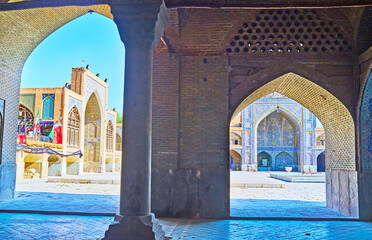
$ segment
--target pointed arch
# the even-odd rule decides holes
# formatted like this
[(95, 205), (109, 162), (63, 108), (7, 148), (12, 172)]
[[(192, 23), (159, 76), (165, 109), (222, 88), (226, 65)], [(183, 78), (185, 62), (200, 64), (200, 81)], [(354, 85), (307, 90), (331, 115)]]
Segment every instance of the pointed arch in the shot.
[(80, 145), (80, 130), (81, 120), (79, 112), (76, 106), (73, 106), (70, 111), (68, 115), (67, 134), (67, 142), (68, 146), (79, 147)]
[(122, 151), (122, 139), (120, 135), (116, 133), (116, 143), (115, 150), (118, 151)]
[[(103, 112), (103, 108), (101, 100), (99, 95), (97, 91), (97, 90), (92, 93), (91, 94), (88, 99), (86, 103), (85, 110), (86, 113), (87, 111), (89, 102), (90, 103), (92, 103), (93, 100), (94, 105), (98, 106), (98, 108), (95, 108), (95, 112), (96, 111), (98, 110), (99, 116), (99, 120), (101, 117)], [(92, 107), (91, 105), (90, 107)]]
[(114, 140), (113, 135), (114, 131), (113, 128), (113, 124), (111, 120), (109, 120), (106, 128), (106, 151), (111, 152), (113, 152), (114, 148), (113, 147), (113, 138)]
[(18, 119), (21, 120), (33, 120), (34, 118), (33, 112), (26, 106), (22, 104), (19, 104), (19, 110)]
[(53, 98), (49, 96), (43, 99), (43, 113), (42, 118), (45, 119), (53, 119), (54, 113), (54, 99), (51, 99)]
[(100, 172), (100, 166), (99, 162), (101, 158), (101, 134), (104, 134), (104, 132), (101, 133), (102, 117), (102, 110), (100, 102), (99, 97), (96, 91), (90, 95), (86, 104), (85, 113), (85, 128), (84, 159), (84, 172)]
[(230, 132), (230, 145), (242, 145), (242, 137), (238, 134), (234, 132)]
[[(236, 108), (233, 116), (252, 103), (260, 98), (273, 92), (277, 92), (297, 102), (313, 113), (322, 123), (325, 129), (327, 146), (326, 155), (326, 168), (336, 170), (355, 171), (356, 167), (355, 156), (355, 134), (354, 121), (349, 111), (342, 102), (329, 92), (320, 86), (309, 80), (297, 74), (290, 72), (279, 77), (267, 83), (252, 93), (241, 102)], [(339, 136), (344, 136), (341, 142)]]

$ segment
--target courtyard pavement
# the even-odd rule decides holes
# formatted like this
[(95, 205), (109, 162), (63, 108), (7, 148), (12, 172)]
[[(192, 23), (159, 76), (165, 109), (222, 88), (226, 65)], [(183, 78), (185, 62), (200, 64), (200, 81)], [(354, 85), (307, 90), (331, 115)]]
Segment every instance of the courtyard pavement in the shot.
[[(348, 216), (325, 207), (325, 187), (324, 183), (292, 183), (270, 178), (269, 173), (261, 172), (256, 173), (246, 172), (231, 172), (231, 185), (240, 187), (232, 187), (230, 191), (231, 200), (230, 208), (232, 217), (255, 218), (349, 218)], [(0, 202), (0, 211), (33, 211), (90, 213), (93, 214), (113, 215), (118, 212), (119, 200), (119, 185), (111, 184), (93, 184), (46, 182), (46, 180), (26, 180), (17, 183), (16, 190), (16, 198), (11, 200)], [(105, 174), (85, 174), (81, 176), (69, 176), (64, 179), (104, 180), (105, 181), (118, 180), (118, 173), (107, 173)], [(264, 187), (256, 187), (260, 185)]]
[[(268, 179), (268, 173), (249, 174), (245, 175), (232, 173), (231, 183), (246, 183), (248, 184), (230, 188), (231, 204), (231, 219), (224, 220), (168, 219), (160, 219), (164, 230), (168, 239), (186, 240), (191, 239), (286, 239), (349, 239), (368, 240), (372, 239), (372, 223), (360, 222), (350, 219), (345, 215), (325, 207), (325, 186), (321, 183), (289, 183), (274, 179)], [(74, 239), (81, 240), (102, 238), (106, 229), (113, 220), (113, 215), (118, 212), (119, 198), (119, 185), (111, 184), (48, 183), (44, 180), (28, 180), (17, 183), (15, 199), (0, 202), (0, 239), (51, 239), (55, 240), (64, 239)], [(284, 184), (282, 188), (258, 187), (246, 187), (253, 186), (258, 182)], [(19, 213), (9, 213), (10, 210), (30, 212), (46, 211), (54, 215)], [(80, 216), (88, 213), (102, 215), (100, 216)], [(99, 177), (107, 180), (107, 175)], [(279, 217), (283, 220), (271, 220)], [(322, 221), (311, 221), (315, 219), (322, 219)], [(76, 215), (63, 215), (68, 213)], [(303, 220), (295, 220), (299, 217)], [(334, 221), (338, 219), (343, 221)]]
[[(368, 240), (372, 239), (372, 223), (340, 221), (303, 221), (243, 220), (197, 220), (175, 219), (160, 219), (161, 223), (166, 234), (167, 239), (178, 240), (214, 240), (218, 239), (245, 240), (263, 240), (286, 239), (311, 240), (315, 239), (346, 240)], [(92, 240), (101, 239), (109, 225), (113, 221), (113, 217), (75, 216), (28, 214), (0, 213), (0, 239), (5, 240), (13, 240), (17, 239), (28, 240)]]
[[(235, 218), (314, 218), (318, 219), (329, 218), (350, 218), (348, 216), (328, 208), (325, 205), (325, 187), (324, 183), (292, 183), (270, 178), (269, 173), (261, 172), (256, 173), (248, 172), (231, 172), (231, 185), (241, 187), (231, 187), (230, 192), (231, 200), (230, 204), (231, 216)], [(48, 182), (45, 180), (26, 180), (21, 182), (17, 182), (16, 189), (16, 195), (14, 199), (0, 202), (0, 212), (12, 211), (15, 212), (41, 212), (76, 213), (80, 214), (85, 213), (100, 215), (113, 215), (118, 212), (119, 202), (119, 194), (120, 190), (119, 185), (113, 184), (93, 184)], [(64, 179), (104, 180), (105, 181), (118, 180), (118, 173), (107, 173), (105, 174), (85, 174), (81, 176), (69, 176)]]

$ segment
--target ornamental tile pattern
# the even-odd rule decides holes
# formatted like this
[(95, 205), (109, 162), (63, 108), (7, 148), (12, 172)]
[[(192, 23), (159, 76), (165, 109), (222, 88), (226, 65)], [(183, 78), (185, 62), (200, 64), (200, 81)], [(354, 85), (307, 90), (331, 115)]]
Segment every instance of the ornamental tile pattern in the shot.
[(82, 110), (82, 103), (81, 101), (70, 96), (69, 95), (68, 106), (68, 111), (70, 111), (74, 105), (75, 106), (76, 106), (79, 111), (79, 114), (81, 114)]
[(361, 166), (363, 170), (372, 170), (372, 73), (370, 73), (369, 77), (366, 83), (362, 100), (360, 119), (360, 127), (361, 147), (360, 145), (361, 151)]
[(107, 123), (111, 120), (112, 123), (115, 124), (115, 116), (111, 114), (108, 113), (107, 116)]
[(106, 97), (105, 94), (106, 92), (104, 87), (100, 84), (93, 80), (91, 77), (87, 76), (86, 77), (86, 89), (85, 102), (88, 102), (88, 100), (92, 94), (92, 93), (96, 91), (97, 92), (100, 99), (99, 98), (102, 107), (104, 106), (104, 102)]
[(20, 95), (20, 103), (27, 107), (28, 108), (34, 113), (35, 105), (35, 94), (24, 94)]

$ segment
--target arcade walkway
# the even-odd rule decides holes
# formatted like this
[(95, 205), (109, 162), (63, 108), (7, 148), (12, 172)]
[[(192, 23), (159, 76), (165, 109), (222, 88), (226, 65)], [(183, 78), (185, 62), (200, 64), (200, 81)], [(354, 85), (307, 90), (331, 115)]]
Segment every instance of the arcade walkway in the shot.
[[(338, 239), (353, 240), (351, 239), (366, 240), (372, 238), (372, 223), (348, 221), (275, 221), (268, 220), (264, 221), (240, 220), (191, 220), (169, 219), (160, 219), (166, 234), (166, 239), (179, 240), (188, 240), (199, 239), (206, 240), (227, 239), (246, 240), (250, 239), (254, 240), (261, 239), (297, 239), (301, 240), (326, 239), (333, 240)], [(30, 214), (18, 214), (0, 213), (0, 239), (7, 240), (14, 240), (18, 239), (27, 240), (36, 239), (49, 240), (94, 240), (102, 238), (105, 231), (110, 223), (113, 219), (112, 217), (72, 216)]]

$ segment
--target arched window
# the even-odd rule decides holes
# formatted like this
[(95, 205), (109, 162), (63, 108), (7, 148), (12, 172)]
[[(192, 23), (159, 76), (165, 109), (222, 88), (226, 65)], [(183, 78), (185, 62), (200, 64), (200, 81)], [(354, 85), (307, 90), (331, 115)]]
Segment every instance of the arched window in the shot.
[(241, 145), (242, 143), (241, 137), (237, 134), (232, 132), (231, 134), (230, 143), (232, 145)]
[(106, 133), (106, 150), (110, 152), (114, 151), (113, 150), (113, 125), (111, 121), (109, 121), (107, 126)]
[(26, 107), (22, 105), (19, 105), (19, 112), (18, 119), (21, 120), (26, 120), (33, 121), (34, 118), (32, 112)]
[(119, 134), (116, 134), (116, 151), (121, 151), (122, 149), (122, 139)]
[(317, 146), (325, 146), (325, 133), (321, 134), (321, 135), (317, 137)]
[(67, 135), (67, 142), (69, 146), (72, 146), (79, 147), (80, 137), (80, 118), (79, 113), (76, 107), (74, 106), (70, 111), (68, 115)]
[(43, 104), (43, 119), (53, 119), (54, 107), (54, 100), (50, 97), (48, 97), (44, 99)]

